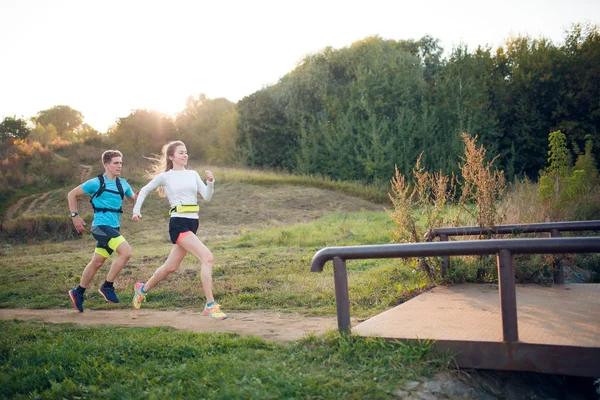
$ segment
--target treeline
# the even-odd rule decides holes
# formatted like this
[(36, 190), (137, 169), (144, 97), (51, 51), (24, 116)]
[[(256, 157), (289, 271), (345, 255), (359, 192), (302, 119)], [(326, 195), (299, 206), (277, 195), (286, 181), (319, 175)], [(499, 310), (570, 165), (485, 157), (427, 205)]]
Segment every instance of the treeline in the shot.
[(476, 134), (491, 156), (498, 155), (497, 166), (504, 170), (509, 181), (525, 175), (535, 179), (548, 162), (548, 133), (559, 130), (566, 134), (569, 149), (576, 158), (589, 138), (597, 146), (600, 140), (600, 29), (596, 26), (575, 24), (566, 32), (564, 44), (556, 45), (544, 38), (519, 37), (510, 39), (493, 53), (489, 48), (480, 47), (472, 51), (464, 46), (457, 46), (445, 60), (438, 40), (427, 36), (417, 41), (397, 41), (371, 37), (337, 50), (329, 48), (307, 57), (277, 83), (245, 98), (238, 103), (238, 148), (247, 166), (279, 168), (298, 173), (318, 174), (343, 180), (390, 181), (396, 164), (401, 174), (410, 175), (420, 153), (424, 152), (421, 163), (427, 169), (459, 173), (457, 164), (462, 150), (461, 133)]

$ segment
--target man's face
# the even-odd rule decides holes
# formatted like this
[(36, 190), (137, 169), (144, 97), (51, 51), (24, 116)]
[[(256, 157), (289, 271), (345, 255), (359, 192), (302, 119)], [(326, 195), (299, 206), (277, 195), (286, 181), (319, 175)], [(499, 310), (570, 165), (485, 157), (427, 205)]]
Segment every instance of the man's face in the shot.
[(109, 163), (104, 164), (105, 170), (109, 173), (115, 176), (120, 176), (121, 171), (123, 163), (122, 161), (122, 157), (113, 157)]

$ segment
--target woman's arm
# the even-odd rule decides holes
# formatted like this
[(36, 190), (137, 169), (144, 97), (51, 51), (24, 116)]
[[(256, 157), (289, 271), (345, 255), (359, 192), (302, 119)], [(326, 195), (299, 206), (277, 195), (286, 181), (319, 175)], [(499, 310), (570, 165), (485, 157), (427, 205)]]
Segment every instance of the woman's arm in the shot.
[[(141, 218), (141, 208), (146, 197), (151, 191), (155, 189), (164, 184), (164, 173), (160, 173), (153, 178), (150, 182), (140, 189), (139, 193), (137, 194), (137, 198), (135, 204), (133, 208), (133, 215), (132, 220), (137, 221)], [(136, 213), (138, 217), (136, 220)]]
[(201, 194), (202, 198), (206, 201), (210, 201), (212, 198), (214, 190), (214, 179), (213, 175), (211, 171), (205, 171), (207, 179), (207, 185), (203, 182), (198, 173), (196, 173), (196, 179), (198, 188), (198, 192)]

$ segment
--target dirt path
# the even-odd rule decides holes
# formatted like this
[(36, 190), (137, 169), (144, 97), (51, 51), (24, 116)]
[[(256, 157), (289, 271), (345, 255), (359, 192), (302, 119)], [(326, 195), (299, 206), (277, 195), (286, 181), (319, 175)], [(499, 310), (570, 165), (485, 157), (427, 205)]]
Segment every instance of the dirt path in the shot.
[(148, 310), (87, 310), (83, 313), (68, 309), (49, 309), (43, 310), (21, 309), (0, 309), (0, 319), (36, 320), (48, 323), (72, 323), (86, 325), (112, 325), (134, 327), (168, 326), (178, 329), (200, 332), (224, 332), (256, 335), (272, 341), (292, 341), (297, 340), (310, 333), (321, 334), (329, 330), (337, 329), (337, 321), (335, 317), (307, 317), (297, 314), (266, 312), (240, 312), (228, 313), (228, 319), (221, 321), (217, 321), (202, 315), (199, 311), (189, 310), (168, 311)]
[(49, 196), (52, 192), (46, 192), (32, 201), (28, 207), (23, 213), (24, 215), (27, 214), (31, 213), (35, 209), (37, 204), (41, 201), (47, 200)]
[(16, 212), (22, 207), (23, 203), (31, 197), (38, 196), (38, 194), (33, 194), (35, 195), (30, 195), (19, 199), (16, 203), (9, 207), (5, 215), (5, 220), (9, 220), (13, 218)]
[(79, 177), (80, 182), (85, 182), (90, 176), (92, 171), (92, 167), (93, 166), (80, 164), (79, 166), (80, 168), (80, 179)]

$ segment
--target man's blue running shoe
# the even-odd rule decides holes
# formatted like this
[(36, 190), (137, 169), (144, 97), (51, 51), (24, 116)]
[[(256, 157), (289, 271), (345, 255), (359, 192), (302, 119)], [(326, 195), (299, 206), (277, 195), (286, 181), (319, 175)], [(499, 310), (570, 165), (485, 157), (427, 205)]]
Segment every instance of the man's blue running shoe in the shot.
[(119, 303), (119, 300), (115, 292), (115, 291), (114, 287), (107, 287), (101, 286), (98, 290), (99, 293), (104, 297), (107, 302), (112, 303)]
[(83, 312), (84, 310), (83, 306), (84, 296), (80, 294), (74, 289), (68, 292), (71, 299), (73, 303), (74, 308), (78, 310), (79, 312)]

